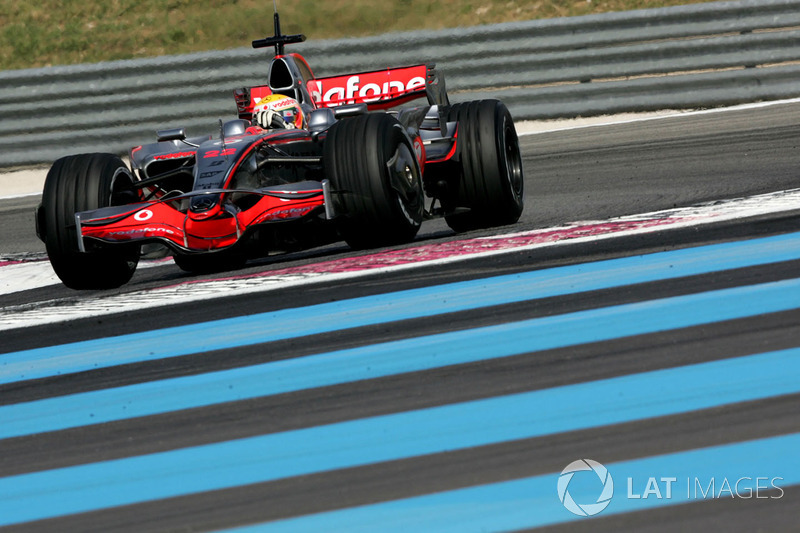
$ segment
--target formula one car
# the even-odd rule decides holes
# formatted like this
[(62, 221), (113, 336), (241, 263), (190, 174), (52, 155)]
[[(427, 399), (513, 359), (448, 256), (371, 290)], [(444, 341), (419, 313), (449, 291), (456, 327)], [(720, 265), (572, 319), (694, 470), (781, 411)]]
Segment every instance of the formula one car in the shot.
[[(282, 35), (278, 13), (274, 14), (274, 36), (252, 42), (254, 48), (274, 46), (275, 54), (269, 68), (267, 85), (234, 90), (238, 118), (219, 123), (219, 135), (187, 138), (183, 128), (157, 131), (157, 142), (130, 149), (130, 169), (117, 155), (96, 153), (68, 156), (55, 161), (46, 178), (41, 205), (37, 211), (37, 234), (44, 242), (54, 270), (66, 286), (76, 289), (115, 288), (129, 281), (136, 268), (143, 244), (156, 242), (168, 246), (178, 267), (191, 272), (217, 271), (239, 267), (250, 257), (303, 249), (344, 239), (353, 248), (379, 247), (412, 241), (424, 219), (443, 217), (456, 232), (517, 222), (523, 208), (523, 172), (516, 131), (509, 110), (497, 99), (450, 104), (441, 73), (425, 64), (318, 79), (300, 54), (284, 52), (284, 45), (305, 41), (304, 35)], [(427, 106), (389, 109), (424, 96)]]

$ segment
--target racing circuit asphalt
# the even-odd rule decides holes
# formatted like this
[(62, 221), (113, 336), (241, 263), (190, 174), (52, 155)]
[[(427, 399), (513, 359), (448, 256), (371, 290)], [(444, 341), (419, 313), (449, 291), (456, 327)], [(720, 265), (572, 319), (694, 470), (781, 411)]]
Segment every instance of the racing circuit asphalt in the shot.
[[(326, 427), (444, 406), (732, 359), (800, 347), (800, 301), (796, 308), (521, 353), (513, 355), (175, 411), (0, 440), (0, 485), (5, 477), (286, 432)], [(571, 460), (590, 458), (609, 464), (781, 436), (800, 430), (796, 392), (605, 424), (404, 456), (308, 472), (95, 510), (10, 527), (15, 530), (103, 531), (202, 530), (234, 527), (560, 472)], [(514, 226), (468, 234), (472, 237), (560, 225), (579, 220), (596, 220), (794, 188), (800, 186), (800, 103), (583, 128), (521, 136), (526, 188), (524, 217)], [(796, 279), (800, 259), (478, 308), (188, 355), (0, 385), (0, 407), (10, 405), (237, 368), (424, 336), (592, 311)], [(787, 234), (800, 229), (799, 211), (747, 220), (516, 253), (257, 294), (79, 320), (2, 332), (2, 353), (312, 305), (396, 291), (725, 242)], [(546, 527), (564, 531), (789, 530), (798, 526), (798, 485), (786, 488), (782, 499), (718, 499), (600, 516)], [(0, 256), (15, 258), (44, 252), (34, 234), (32, 212), (38, 197), (0, 200)], [(319, 250), (253, 262), (238, 274), (356, 255), (342, 243)], [(138, 271), (131, 283), (115, 291), (122, 294), (191, 278), (170, 263)], [(56, 285), (0, 296), (0, 307), (91, 296)], [(459, 239), (440, 221), (427, 222), (414, 245)], [(367, 436), (352, 432), (353, 445)], [(618, 479), (617, 490), (624, 494), (624, 479)], [(554, 476), (551, 494), (558, 505)], [(725, 382), (725, 374), (708, 386)]]

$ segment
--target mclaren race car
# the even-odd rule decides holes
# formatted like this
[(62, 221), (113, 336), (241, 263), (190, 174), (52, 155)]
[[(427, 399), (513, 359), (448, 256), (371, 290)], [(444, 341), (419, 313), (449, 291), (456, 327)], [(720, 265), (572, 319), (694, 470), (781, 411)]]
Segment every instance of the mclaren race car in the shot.
[[(234, 90), (238, 118), (220, 122), (214, 135), (189, 138), (181, 127), (157, 132), (157, 141), (130, 149), (130, 167), (116, 155), (97, 153), (68, 156), (55, 161), (46, 178), (41, 205), (37, 211), (37, 233), (44, 242), (53, 268), (65, 285), (75, 289), (104, 289), (124, 285), (134, 274), (144, 243), (166, 244), (179, 267), (192, 273), (237, 268), (250, 257), (308, 248), (344, 239), (353, 248), (379, 247), (412, 241), (423, 220), (441, 216), (457, 232), (517, 222), (523, 208), (523, 172), (516, 131), (509, 110), (497, 99), (450, 104), (441, 73), (426, 64), (317, 79), (305, 59), (296, 53), (285, 53), (283, 46), (305, 40), (304, 35), (282, 35), (276, 12), (274, 36), (252, 42), (254, 48), (275, 46), (266, 85)], [(422, 97), (428, 100), (422, 107), (398, 106)]]

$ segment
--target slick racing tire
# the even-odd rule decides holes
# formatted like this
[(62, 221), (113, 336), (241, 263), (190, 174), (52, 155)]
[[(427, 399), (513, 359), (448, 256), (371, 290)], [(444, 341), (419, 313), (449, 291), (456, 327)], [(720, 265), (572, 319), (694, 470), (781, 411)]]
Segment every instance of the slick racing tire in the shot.
[(110, 154), (82, 154), (64, 157), (55, 161), (46, 177), (40, 210), (40, 228), (53, 269), (66, 286), (73, 289), (106, 289), (119, 287), (130, 280), (137, 266), (140, 253), (140, 245), (122, 244), (99, 248), (87, 244), (86, 252), (79, 252), (75, 213), (116, 205), (121, 205), (137, 201), (137, 196), (130, 188), (133, 178), (127, 167), (117, 156)]
[(456, 232), (512, 224), (518, 220), (523, 210), (524, 185), (522, 163), (517, 134), (510, 113), (504, 104), (497, 100), (481, 100), (452, 105), (447, 121), (457, 121), (457, 153), (460, 175), (453, 180), (454, 191), (443, 202), (446, 211), (451, 211), (458, 207), (468, 207), (469, 211), (444, 216), (447, 223)]
[(325, 142), (324, 153), (325, 171), (331, 185), (340, 234), (352, 248), (359, 249), (404, 243), (413, 240), (421, 225), (424, 209), (424, 199), (420, 168), (410, 140), (402, 125), (392, 116), (385, 113), (371, 113), (335, 123), (329, 130)]

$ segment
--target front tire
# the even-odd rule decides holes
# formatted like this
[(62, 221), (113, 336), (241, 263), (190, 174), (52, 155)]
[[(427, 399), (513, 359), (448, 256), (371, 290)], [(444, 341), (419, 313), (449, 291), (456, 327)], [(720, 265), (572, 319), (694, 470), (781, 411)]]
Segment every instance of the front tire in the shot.
[(511, 115), (505, 105), (497, 100), (481, 100), (452, 105), (449, 111), (448, 121), (457, 121), (457, 158), (459, 162), (459, 175), (453, 181), (454, 190), (443, 202), (446, 211), (461, 207), (470, 208), (468, 212), (446, 215), (445, 220), (452, 229), (458, 232), (510, 224), (514, 223), (520, 218), (523, 208), (524, 184), (521, 155), (518, 144), (518, 139)]
[(326, 174), (331, 183), (341, 235), (350, 246), (357, 249), (384, 246), (408, 242), (415, 237), (421, 225), (424, 211), (424, 198), (420, 169), (411, 142), (402, 125), (393, 116), (383, 113), (372, 113), (337, 122), (330, 128), (325, 141), (324, 156)]
[(140, 252), (140, 245), (123, 244), (79, 252), (75, 213), (134, 202), (138, 199), (130, 187), (134, 179), (127, 167), (117, 156), (110, 154), (81, 154), (61, 158), (54, 162), (46, 178), (43, 192), (40, 219), (43, 226), (43, 238), (49, 258), (55, 272), (66, 286), (73, 289), (107, 289), (119, 287), (130, 280), (137, 266)]

